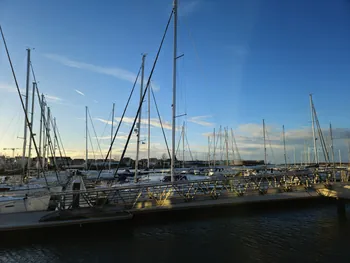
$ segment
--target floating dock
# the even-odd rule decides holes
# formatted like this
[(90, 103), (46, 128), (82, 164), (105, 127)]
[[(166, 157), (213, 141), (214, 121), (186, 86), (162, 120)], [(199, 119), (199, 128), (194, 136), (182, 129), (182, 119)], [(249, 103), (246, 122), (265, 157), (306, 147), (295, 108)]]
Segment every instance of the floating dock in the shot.
[[(58, 194), (54, 197), (57, 203), (55, 211), (48, 211), (0, 214), (0, 231), (6, 231), (53, 227), (107, 222), (114, 221), (129, 220), (142, 214), (148, 214), (165, 211), (185, 210), (234, 205), (242, 205), (258, 203), (266, 203), (299, 200), (306, 200), (322, 198), (330, 186), (329, 182), (325, 182), (318, 179), (303, 175), (296, 176), (294, 175), (289, 178), (236, 178), (221, 180), (182, 181), (171, 183), (144, 184), (66, 192)], [(346, 182), (342, 186), (350, 184)], [(339, 183), (333, 183), (334, 187)]]

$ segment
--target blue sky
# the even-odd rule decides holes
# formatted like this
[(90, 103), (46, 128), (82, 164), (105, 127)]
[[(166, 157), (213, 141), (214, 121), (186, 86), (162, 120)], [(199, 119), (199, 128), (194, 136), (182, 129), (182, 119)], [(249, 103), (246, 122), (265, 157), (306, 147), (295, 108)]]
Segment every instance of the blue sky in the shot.
[[(186, 120), (189, 140), (193, 151), (204, 152), (207, 148), (207, 139), (205, 135), (221, 125), (232, 127), (237, 134), (237, 141), (243, 157), (262, 159), (261, 126), (262, 118), (266, 120), (277, 160), (281, 150), (280, 135), (282, 123), (286, 126), (289, 151), (295, 146), (299, 154), (305, 142), (310, 145), (310, 116), (308, 94), (313, 92), (315, 104), (321, 124), (326, 129), (330, 121), (337, 130), (336, 148), (340, 149), (347, 158), (346, 133), (349, 121), (350, 45), (350, 2), (346, 0), (299, 0), (295, 1), (261, 0), (229, 1), (197, 0), (179, 0), (178, 54), (185, 54), (178, 62), (178, 114), (188, 113), (186, 117), (177, 119), (181, 123)], [(111, 112), (112, 102), (116, 103), (116, 117), (120, 116), (132, 86), (132, 80), (140, 66), (142, 52), (147, 54), (146, 69), (147, 77), (154, 59), (172, 6), (171, 0), (133, 1), (75, 1), (17, 1), (1, 0), (0, 5), (0, 22), (5, 33), (21, 88), (25, 86), (26, 47), (35, 48), (32, 52), (32, 59), (41, 91), (52, 98), (48, 100), (56, 119), (66, 147), (72, 156), (80, 156), (84, 147), (84, 106), (89, 107), (99, 137), (108, 136), (108, 132), (103, 133), (105, 125), (100, 119), (107, 120)], [(22, 135), (23, 118), (18, 97), (12, 90), (13, 82), (2, 45), (0, 45), (0, 135), (0, 147), (21, 147), (22, 141), (16, 137)], [(164, 122), (171, 122), (172, 62), (172, 30), (171, 26), (153, 77), (160, 111)], [(152, 127), (153, 152), (157, 156), (164, 152), (164, 145), (159, 128)], [(137, 100), (135, 95), (127, 115), (130, 119), (135, 115)], [(121, 137), (114, 151), (118, 153), (123, 142)], [(108, 140), (102, 140), (103, 150), (107, 147)], [(122, 132), (128, 132), (129, 127), (124, 124)], [(151, 116), (156, 118), (153, 104)], [(170, 137), (170, 129), (165, 132)]]

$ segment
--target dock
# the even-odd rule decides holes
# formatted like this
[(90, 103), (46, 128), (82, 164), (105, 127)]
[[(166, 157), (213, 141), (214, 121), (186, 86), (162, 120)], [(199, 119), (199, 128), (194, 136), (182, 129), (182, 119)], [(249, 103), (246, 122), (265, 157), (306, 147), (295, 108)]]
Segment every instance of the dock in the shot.
[(142, 214), (148, 214), (165, 211), (196, 209), (225, 206), (289, 201), (306, 200), (329, 197), (329, 191), (339, 191), (339, 185), (350, 193), (350, 185), (348, 181), (340, 183), (300, 174), (296, 174), (277, 178), (233, 178), (221, 180), (209, 180), (183, 181), (164, 183), (143, 184), (94, 189), (79, 191), (73, 191), (61, 193), (56, 195), (57, 205), (55, 211), (46, 211), (4, 214), (0, 215), (0, 231), (18, 230), (98, 223), (113, 221), (129, 220)]

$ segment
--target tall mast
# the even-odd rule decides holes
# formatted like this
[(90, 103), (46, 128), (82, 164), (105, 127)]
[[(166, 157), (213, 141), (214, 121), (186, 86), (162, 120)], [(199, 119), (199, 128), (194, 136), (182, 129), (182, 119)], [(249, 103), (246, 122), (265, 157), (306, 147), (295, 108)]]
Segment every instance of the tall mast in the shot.
[(210, 151), (210, 136), (208, 136), (208, 167), (210, 167), (210, 156), (211, 158)]
[(334, 148), (333, 139), (332, 126), (330, 122), (330, 132), (331, 146), (332, 160), (333, 164), (333, 168), (335, 168), (335, 163)]
[(233, 130), (231, 127), (231, 139), (232, 153), (233, 157), (232, 155), (233, 163), (233, 165), (237, 164), (235, 162), (235, 155), (236, 157), (235, 153), (235, 149), (234, 146), (235, 140), (233, 132)]
[(285, 167), (287, 171), (287, 162), (286, 149), (285, 134), (285, 130), (284, 125), (282, 126), (283, 130), (283, 139), (284, 149), (284, 153)]
[(26, 168), (25, 159), (26, 150), (27, 134), (27, 119), (28, 109), (29, 91), (30, 72), (30, 50), (28, 47), (27, 52), (27, 65), (26, 84), (25, 103), (25, 110), (24, 125), (23, 150), (22, 161), (23, 177), (25, 177), (25, 166)]
[(183, 168), (185, 168), (185, 123), (183, 123), (182, 130), (182, 137), (183, 155), (182, 153), (183, 159)]
[(307, 148), (306, 142), (305, 140), (304, 143), (304, 164), (306, 167), (307, 159), (307, 153), (306, 146)]
[(43, 154), (42, 165), (43, 169), (45, 169), (46, 163), (46, 155), (47, 143), (46, 145), (47, 137), (47, 120), (45, 119), (45, 115), (47, 106), (45, 102), (45, 97), (42, 93), (43, 114), (43, 140), (42, 138), (43, 144), (43, 151), (42, 156)]
[(85, 154), (86, 154), (85, 159), (85, 169), (88, 170), (88, 108), (86, 105), (85, 110), (85, 118), (86, 116), (85, 124), (86, 128), (85, 126), (85, 136), (86, 138), (85, 145), (86, 143), (85, 147), (86, 145)]
[(174, 34), (173, 61), (173, 88), (172, 109), (172, 147), (171, 168), (171, 181), (174, 182), (174, 178), (175, 158), (175, 144), (176, 144), (175, 140), (176, 120), (176, 69), (177, 49), (177, 0), (174, 0), (173, 3), (174, 28)]
[(294, 149), (294, 166), (296, 166), (296, 152), (295, 145), (293, 149)]
[[(41, 97), (41, 101), (39, 101), (40, 105), (40, 113), (41, 111), (40, 117), (40, 121), (39, 138), (39, 160), (38, 158), (37, 162), (41, 162), (42, 154), (42, 140), (43, 136), (42, 132), (43, 128), (43, 122), (44, 106), (43, 100), (44, 102), (44, 96), (42, 93)], [(37, 168), (38, 174), (37, 176), (39, 177), (40, 169), (39, 170), (40, 165), (38, 164)]]
[[(110, 121), (112, 121), (111, 125), (112, 123), (111, 128), (111, 146), (113, 142), (113, 131), (114, 121), (114, 117), (115, 103), (113, 103), (112, 110), (112, 120)], [(112, 147), (110, 151), (109, 166), (109, 170), (111, 170), (112, 153)]]
[(310, 161), (310, 148), (308, 145), (307, 150), (308, 157), (307, 158), (309, 166), (311, 162)]
[(149, 170), (150, 166), (150, 147), (151, 149), (150, 142), (151, 144), (150, 137), (151, 128), (150, 121), (151, 115), (150, 110), (151, 94), (151, 87), (148, 87), (148, 91), (147, 89), (148, 95), (148, 126), (148, 138), (147, 143), (148, 141), (147, 154), (147, 167)]
[(266, 149), (267, 151), (266, 146), (266, 134), (265, 134), (266, 132), (265, 127), (265, 122), (263, 118), (263, 131), (264, 147), (264, 156), (265, 170), (267, 169), (267, 156)]
[(141, 120), (142, 106), (143, 88), (144, 74), (144, 70), (145, 54), (143, 54), (142, 57), (141, 76), (140, 95), (140, 107), (137, 130), (137, 145), (136, 154), (135, 167), (135, 171), (134, 180), (136, 183), (137, 179), (138, 168), (139, 156), (140, 142)]
[(220, 158), (220, 165), (224, 164), (223, 163), (223, 159), (222, 146), (222, 127), (220, 124), (219, 137), (219, 142)]
[(339, 148), (339, 165), (341, 168), (342, 164), (341, 155), (341, 151)]
[(213, 165), (215, 169), (216, 166), (216, 136), (215, 127), (214, 129), (214, 143), (213, 158)]
[(46, 128), (46, 154), (47, 158), (49, 158), (50, 148), (50, 139), (49, 141), (50, 133), (50, 126), (51, 112), (50, 107), (47, 107), (47, 111)]
[[(54, 137), (53, 142), (54, 140), (53, 151), (53, 158), (55, 166), (56, 166), (57, 162), (56, 164), (56, 146), (57, 148), (58, 142), (56, 140), (56, 119), (54, 116), (53, 121), (53, 129)], [(56, 144), (57, 142), (57, 145)], [(56, 168), (57, 170), (57, 167)]]
[(228, 146), (228, 126), (225, 130), (225, 140), (226, 144), (225, 142), (226, 146), (226, 166), (229, 166), (229, 161)]
[(310, 105), (312, 121), (312, 128), (313, 138), (314, 150), (315, 160), (316, 164), (318, 164), (318, 160), (317, 147), (316, 142), (317, 138), (315, 136), (315, 128), (314, 121), (315, 123), (314, 118), (314, 111), (313, 107), (312, 94), (308, 95), (310, 96)]
[(350, 166), (350, 143), (348, 139), (348, 166)]
[[(32, 96), (31, 109), (31, 113), (30, 118), (31, 116), (30, 123), (29, 125), (33, 131), (33, 125), (34, 113), (35, 91), (36, 87), (36, 83), (34, 81), (32, 84)], [(28, 157), (28, 161), (27, 165), (28, 173), (31, 166), (31, 154), (32, 142), (32, 138), (29, 138), (29, 144)]]

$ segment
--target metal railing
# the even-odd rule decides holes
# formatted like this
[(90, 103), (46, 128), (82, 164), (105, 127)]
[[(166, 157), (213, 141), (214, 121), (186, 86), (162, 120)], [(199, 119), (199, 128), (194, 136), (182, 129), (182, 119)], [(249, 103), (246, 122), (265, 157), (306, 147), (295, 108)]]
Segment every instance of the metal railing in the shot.
[[(220, 198), (237, 198), (248, 195), (258, 195), (275, 194), (294, 191), (313, 191), (318, 188), (325, 187), (333, 182), (335, 178), (332, 174), (321, 175), (295, 171), (296, 172), (288, 172), (280, 175), (264, 174), (254, 176), (190, 181), (181, 181), (165, 183), (140, 183), (126, 186), (118, 185), (113, 187), (90, 189), (82, 191), (67, 191), (55, 195), (58, 210), (65, 210), (80, 207), (100, 207), (111, 206), (123, 210), (127, 210), (139, 207), (152, 206), (163, 206), (173, 204), (196, 201), (214, 200)], [(348, 181), (349, 177), (347, 173), (340, 178), (344, 181)]]

